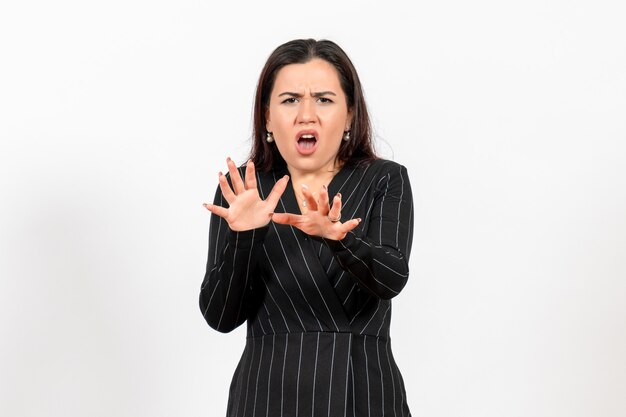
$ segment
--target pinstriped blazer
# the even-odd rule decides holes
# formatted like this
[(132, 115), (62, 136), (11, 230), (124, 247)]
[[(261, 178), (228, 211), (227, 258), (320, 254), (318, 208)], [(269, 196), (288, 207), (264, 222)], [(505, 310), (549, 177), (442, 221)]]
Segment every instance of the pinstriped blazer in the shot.
[[(342, 194), (342, 218), (360, 218), (364, 220), (340, 242), (307, 235), (295, 227), (271, 223), (267, 227), (236, 233), (219, 216), (211, 215), (207, 268), (200, 292), (200, 308), (208, 324), (218, 331), (229, 332), (247, 320), (247, 336), (244, 350), (231, 382), (227, 417), (280, 416), (344, 417), (348, 416), (389, 417), (410, 416), (402, 377), (393, 357), (390, 341), (391, 299), (401, 291), (408, 279), (408, 263), (413, 231), (413, 209), (411, 189), (405, 167), (388, 160), (377, 160), (356, 168), (344, 166), (334, 177), (328, 187), (329, 195)], [(276, 181), (289, 172), (284, 168), (266, 174), (257, 173), (258, 188), (262, 198), (266, 198)], [(293, 188), (288, 185), (274, 212), (300, 213)], [(214, 203), (227, 206), (218, 187)]]

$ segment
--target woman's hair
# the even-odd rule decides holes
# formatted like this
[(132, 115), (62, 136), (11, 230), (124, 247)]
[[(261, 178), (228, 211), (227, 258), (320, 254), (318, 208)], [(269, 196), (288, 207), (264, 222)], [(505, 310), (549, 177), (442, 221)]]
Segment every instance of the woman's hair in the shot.
[(269, 106), (270, 97), (278, 71), (286, 65), (306, 63), (316, 58), (321, 59), (331, 64), (337, 71), (342, 89), (346, 97), (348, 109), (352, 111), (352, 119), (350, 129), (350, 140), (341, 142), (337, 158), (342, 164), (353, 165), (372, 160), (377, 158), (373, 149), (371, 137), (371, 126), (361, 84), (355, 68), (346, 54), (337, 44), (329, 40), (299, 39), (283, 44), (276, 48), (269, 57), (260, 75), (255, 96), (253, 120), (253, 142), (250, 158), (254, 163), (257, 170), (264, 172), (286, 165), (276, 146), (266, 142), (266, 111)]

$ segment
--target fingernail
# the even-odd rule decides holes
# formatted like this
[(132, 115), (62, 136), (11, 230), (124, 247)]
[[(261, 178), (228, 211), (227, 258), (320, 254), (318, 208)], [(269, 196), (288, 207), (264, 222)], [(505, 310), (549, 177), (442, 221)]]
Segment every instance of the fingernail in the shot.
[(359, 223), (363, 220), (361, 218), (357, 218), (357, 220)]
[(229, 157), (227, 157), (226, 161), (229, 162), (231, 161), (231, 158)]
[(338, 196), (341, 200), (342, 196), (341, 193), (337, 193), (337, 198)]
[(201, 204), (205, 207), (209, 206), (205, 203)]
[(324, 185), (321, 187), (325, 190), (327, 190), (327, 186), (325, 185)]
[(308, 189), (308, 186), (307, 185), (303, 183), (302, 186), (303, 189)]
[(222, 176), (224, 174), (220, 171), (218, 174), (218, 178)]
[(283, 178), (288, 180), (289, 179), (289, 175), (284, 175), (284, 177)]

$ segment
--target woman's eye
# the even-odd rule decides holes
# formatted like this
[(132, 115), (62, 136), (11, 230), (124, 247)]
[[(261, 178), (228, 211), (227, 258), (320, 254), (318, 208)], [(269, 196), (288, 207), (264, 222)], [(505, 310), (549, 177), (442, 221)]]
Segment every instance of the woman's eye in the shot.
[(332, 103), (332, 100), (324, 97), (321, 97), (318, 99), (320, 103)]
[(291, 97), (293, 98), (288, 98), (283, 101), (282, 103), (287, 103), (292, 104), (296, 102), (297, 102), (297, 98), (295, 98)]

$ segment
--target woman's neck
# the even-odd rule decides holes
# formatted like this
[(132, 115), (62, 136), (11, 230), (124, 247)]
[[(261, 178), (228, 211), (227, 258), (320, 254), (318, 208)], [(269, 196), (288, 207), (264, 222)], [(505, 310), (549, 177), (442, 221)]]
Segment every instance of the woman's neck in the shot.
[(314, 185), (319, 183), (320, 187), (323, 184), (328, 185), (328, 184), (340, 169), (342, 165), (339, 161), (335, 161), (331, 166), (331, 164), (316, 171), (304, 171), (288, 165), (287, 168), (292, 181), (299, 184)]
[(319, 192), (323, 186), (328, 186), (333, 178), (342, 166), (336, 163), (334, 168), (330, 168), (313, 172), (304, 172), (288, 166), (289, 173), (291, 178), (292, 186), (302, 213), (306, 212), (306, 207), (303, 203), (302, 186), (306, 185), (315, 198), (319, 197)]

